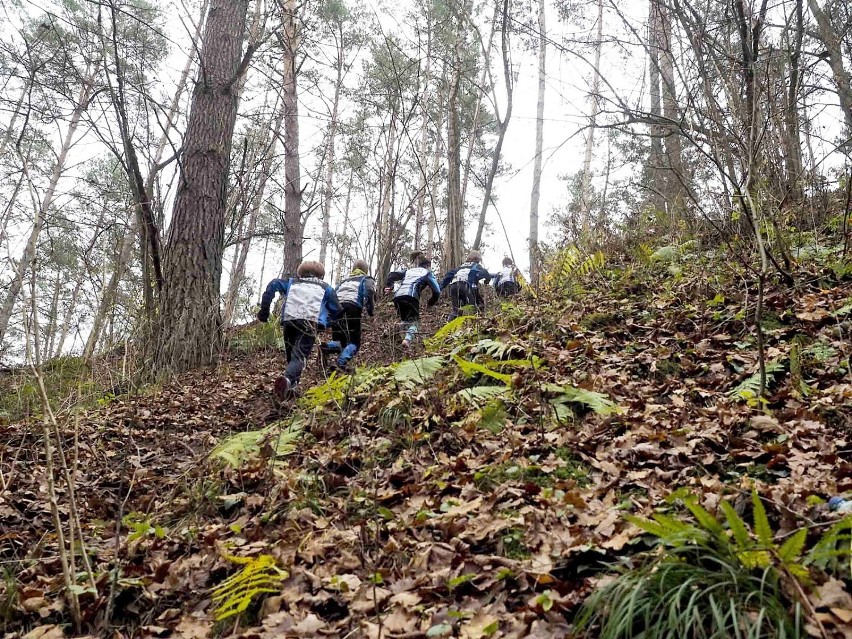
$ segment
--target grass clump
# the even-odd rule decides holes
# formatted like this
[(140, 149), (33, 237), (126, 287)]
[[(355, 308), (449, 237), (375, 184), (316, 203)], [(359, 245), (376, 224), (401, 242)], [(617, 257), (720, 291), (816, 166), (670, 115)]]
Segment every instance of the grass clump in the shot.
[[(612, 639), (635, 637), (654, 639), (791, 638), (804, 636), (800, 597), (811, 580), (810, 567), (821, 548), (836, 548), (823, 538), (806, 554), (807, 529), (801, 529), (777, 543), (761, 499), (752, 492), (753, 523), (750, 527), (728, 501), (721, 502), (722, 520), (702, 508), (695, 497), (676, 493), (691, 514), (691, 519), (683, 520), (659, 513), (649, 520), (627, 516), (628, 520), (657, 538), (658, 550), (635, 567), (622, 569), (614, 579), (589, 597), (577, 618), (577, 628), (588, 636)], [(835, 529), (826, 535), (839, 535)]]

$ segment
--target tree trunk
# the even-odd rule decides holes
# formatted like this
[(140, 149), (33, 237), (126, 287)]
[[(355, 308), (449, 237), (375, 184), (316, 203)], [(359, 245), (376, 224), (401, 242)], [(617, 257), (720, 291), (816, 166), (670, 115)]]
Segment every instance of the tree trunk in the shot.
[(0, 342), (4, 340), (15, 304), (22, 288), (25, 275), (35, 258), (38, 241), (48, 211), (53, 201), (58, 183), (65, 169), (68, 153), (72, 145), (74, 137), (93, 90), (93, 76), (88, 76), (84, 82), (79, 94), (58, 155), (53, 167), (49, 182), (41, 202), (35, 205), (33, 226), (22, 256), (16, 265), (3, 305), (0, 309)]
[(593, 74), (590, 95), (590, 105), (589, 128), (587, 133), (580, 189), (580, 240), (587, 243), (590, 239), (591, 231), (591, 211), (592, 205), (591, 182), (591, 166), (593, 158), (594, 144), (598, 114), (600, 110), (600, 64), (603, 30), (603, 1), (599, 0), (598, 4), (597, 27), (597, 39), (595, 47)]
[(123, 279), (130, 261), (135, 240), (139, 232), (133, 227), (131, 220), (127, 220), (128, 227), (125, 233), (119, 239), (114, 266), (108, 282), (102, 293), (98, 308), (94, 316), (93, 323), (84, 347), (83, 356), (84, 360), (90, 360), (93, 356), (109, 311), (114, 308), (115, 301), (119, 283)]
[(391, 262), (391, 248), (393, 244), (392, 231), (392, 208), (395, 192), (394, 187), (395, 179), (397, 132), (397, 114), (394, 109), (391, 115), (381, 193), (381, 199), (379, 212), (378, 265), (377, 274), (381, 282), (389, 274)]
[(414, 247), (420, 249), (423, 223), (423, 214), (425, 206), (425, 198), (429, 178), (426, 167), (429, 142), (428, 138), (429, 128), (429, 95), (431, 79), (432, 43), (431, 18), (428, 23), (427, 40), (427, 48), (425, 61), (424, 86), (421, 98), (421, 112), (422, 122), (421, 135), (417, 160), (420, 173), (415, 220)]
[(650, 0), (649, 7), (649, 21), (648, 36), (650, 113), (654, 122), (650, 128), (650, 146), (649, 163), (647, 171), (651, 192), (651, 201), (655, 210), (661, 212), (665, 210), (663, 175), (663, 150), (662, 141), (663, 133), (662, 126), (658, 123), (661, 119), (662, 115), (660, 84), (660, 19), (658, 7), (659, 0)]
[(323, 195), (322, 232), (320, 248), (319, 261), (325, 265), (330, 235), (330, 228), (331, 208), (333, 196), (334, 163), (335, 159), (335, 140), (338, 124), (339, 99), (343, 82), (343, 71), (344, 61), (342, 24), (340, 26), (336, 65), (337, 75), (334, 90), (331, 117), (329, 128), (326, 157), (327, 165)]
[(461, 198), (463, 204), (466, 200), (467, 187), (472, 163), (472, 157), (476, 141), (483, 97), (485, 93), (484, 87), (489, 74), (489, 68), (494, 36), (501, 3), (497, 0), (495, 4), (493, 16), (490, 25), (488, 42), (484, 52), (484, 60), (477, 87), (481, 89), (477, 94), (476, 104), (468, 141), (461, 188)]
[(827, 51), (828, 59), (839, 100), (844, 116), (848, 134), (852, 134), (852, 82), (848, 71), (844, 68), (843, 57), (843, 52), (840, 38), (833, 26), (829, 17), (819, 5), (818, 0), (808, 0), (808, 4), (817, 22), (819, 37)]
[(459, 130), (460, 126), (458, 110), (458, 96), (460, 87), (461, 71), (461, 61), (457, 51), (456, 60), (456, 67), (453, 71), (452, 82), (448, 97), (447, 149), (448, 167), (448, 205), (442, 264), (444, 272), (451, 269), (462, 261), (464, 220), (463, 215), (463, 204), (461, 200), (459, 138), (460, 134)]
[(298, 5), (296, 0), (286, 0), (284, 4), (284, 34), (280, 38), (283, 49), (283, 78), (282, 95), (284, 111), (285, 193), (285, 206), (284, 221), (286, 235), (284, 245), (284, 263), (283, 270), (285, 274), (295, 274), (303, 255), (303, 239), (301, 213), (302, 192), (300, 178), (299, 134), (296, 55), (299, 45), (299, 37), (296, 12)]
[(194, 93), (184, 141), (182, 175), (175, 202), (164, 264), (164, 278), (152, 371), (169, 370), (177, 372), (214, 362), (220, 342), (221, 320), (219, 309), (219, 290), (222, 267), (227, 179), (230, 151), (237, 113), (238, 99), (235, 89), (240, 73), (243, 39), (246, 28), (248, 0), (214, 0), (206, 23), (200, 58), (200, 77)]
[(436, 136), (431, 174), (432, 178), (432, 183), (430, 195), (430, 212), (427, 228), (427, 253), (431, 256), (436, 249), (435, 238), (437, 223), (437, 213), (438, 189), (439, 181), (438, 177), (442, 162), (443, 154), (443, 144), (442, 131), (444, 126), (443, 117), (444, 112), (443, 105), (444, 96), (443, 92), (446, 81), (447, 66), (444, 64), (436, 104), (438, 119), (434, 128)]
[(680, 131), (676, 123), (679, 119), (676, 88), (674, 80), (674, 58), (672, 48), (672, 26), (669, 11), (663, 2), (659, 2), (659, 32), (661, 36), (660, 71), (662, 86), (662, 99), (663, 117), (668, 123), (665, 140), (666, 176), (666, 193), (672, 222), (684, 212), (684, 187), (686, 180), (683, 163), (682, 141)]
[(795, 18), (796, 22), (793, 45), (789, 48), (790, 52), (789, 61), (789, 83), (784, 111), (785, 136), (786, 140), (784, 157), (787, 181), (786, 189), (789, 196), (796, 202), (801, 201), (803, 195), (801, 185), (803, 170), (799, 112), (798, 106), (801, 83), (801, 59), (804, 31), (803, 0), (795, 0)]
[(545, 0), (539, 0), (538, 24), (539, 28), (538, 88), (535, 154), (533, 172), (533, 181), (530, 205), (529, 230), (529, 259), (531, 280), (533, 284), (537, 284), (539, 278), (538, 251), (539, 219), (539, 206), (542, 166), (546, 77), (546, 37)]
[(45, 330), (43, 351), (40, 353), (41, 361), (49, 360), (56, 338), (58, 319), (58, 311), (60, 292), (62, 288), (61, 271), (57, 266), (55, 280), (53, 284), (53, 292), (50, 309), (48, 315), (48, 322)]
[[(492, 162), (486, 180), (481, 208), (473, 248), (477, 250), (480, 248), (488, 208), (491, 203), (491, 195), (494, 179), (498, 170), (502, 147), (511, 117), (513, 106), (513, 89), (512, 72), (509, 57), (508, 0), (503, 0), (502, 38), (504, 81), (507, 97), (506, 115), (501, 120), (495, 106), (495, 114), (498, 124), (498, 138), (492, 154)], [(540, 10), (539, 17), (539, 26), (544, 27), (544, 15)], [(544, 64), (543, 49), (540, 53), (540, 64)], [(543, 115), (540, 115), (538, 121), (541, 124)], [(540, 161), (540, 153), (536, 159)], [(540, 107), (543, 109), (543, 102)]]
[(240, 287), (245, 277), (245, 267), (252, 239), (262, 207), (267, 181), (272, 170), (272, 163), (274, 159), (278, 140), (283, 123), (284, 115), (284, 109), (280, 107), (272, 128), (271, 138), (266, 146), (266, 152), (261, 167), (255, 194), (252, 199), (247, 228), (244, 239), (239, 240), (235, 248), (235, 259), (232, 267), (225, 299), (223, 318), (224, 325), (228, 327), (232, 324)]

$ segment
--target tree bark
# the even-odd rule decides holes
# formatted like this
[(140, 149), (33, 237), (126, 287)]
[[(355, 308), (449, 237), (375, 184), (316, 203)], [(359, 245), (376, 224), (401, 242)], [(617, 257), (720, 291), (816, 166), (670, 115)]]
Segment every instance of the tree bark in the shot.
[(448, 205), (442, 262), (443, 270), (448, 271), (462, 262), (464, 226), (463, 211), (463, 203), (461, 199), (460, 150), (460, 127), (458, 102), (462, 70), (461, 65), (461, 32), (458, 33), (455, 48), (454, 64), (451, 83), (448, 95), (447, 119)]
[(534, 285), (538, 283), (539, 276), (538, 253), (539, 219), (539, 205), (543, 155), (544, 112), (546, 81), (546, 31), (545, 0), (539, 0), (538, 25), (539, 29), (538, 84), (538, 89), (536, 131), (536, 140), (530, 208), (528, 245), (529, 249), (529, 259), (531, 280)]
[(651, 201), (655, 210), (662, 213), (665, 209), (663, 176), (663, 147), (662, 143), (663, 133), (662, 127), (657, 123), (661, 120), (662, 112), (662, 107), (660, 85), (660, 20), (658, 6), (659, 0), (650, 0), (649, 7), (649, 20), (648, 37), (650, 114), (655, 122), (650, 128), (650, 151), (647, 172), (651, 188)]
[(213, 0), (206, 25), (200, 57), (200, 77), (194, 92), (184, 143), (182, 174), (175, 202), (164, 263), (164, 284), (161, 296), (152, 372), (167, 370), (178, 372), (214, 362), (220, 344), (221, 320), (219, 309), (219, 288), (222, 268), (226, 195), (229, 158), (239, 101), (235, 86), (239, 79), (243, 39), (246, 29), (248, 0)]
[(284, 245), (284, 263), (283, 270), (285, 274), (295, 274), (303, 255), (303, 238), (301, 214), (302, 191), (300, 177), (299, 134), (296, 55), (298, 50), (300, 37), (297, 21), (297, 11), (298, 5), (296, 0), (286, 0), (284, 4), (284, 33), (279, 38), (283, 48), (283, 76), (282, 97), (284, 110), (285, 194), (285, 206), (284, 221), (286, 234)]
[(414, 247), (419, 248), (421, 244), (421, 239), (423, 223), (423, 216), (428, 180), (428, 176), (426, 168), (429, 140), (428, 136), (429, 130), (429, 97), (431, 78), (432, 50), (432, 38), (431, 15), (428, 19), (427, 46), (424, 75), (425, 79), (421, 99), (421, 116), (422, 120), (421, 135), (417, 160), (420, 173), (415, 220)]
[(661, 42), (660, 59), (660, 73), (662, 84), (662, 99), (663, 117), (669, 123), (665, 138), (666, 178), (666, 193), (672, 221), (684, 212), (684, 185), (686, 181), (683, 163), (682, 141), (679, 129), (675, 123), (679, 121), (679, 113), (676, 87), (674, 79), (674, 57), (672, 47), (672, 28), (669, 10), (663, 2), (658, 3)]

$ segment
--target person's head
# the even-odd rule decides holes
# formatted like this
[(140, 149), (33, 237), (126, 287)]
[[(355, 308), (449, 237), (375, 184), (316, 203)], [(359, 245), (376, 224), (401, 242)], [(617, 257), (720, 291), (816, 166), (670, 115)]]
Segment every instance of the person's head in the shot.
[(413, 250), (410, 254), (410, 263), (415, 266), (419, 266), (419, 262), (424, 255), (423, 251), (419, 250)]
[(476, 250), (471, 250), (467, 255), (466, 261), (473, 263), (481, 263), (482, 259), (481, 253)]
[(505, 257), (502, 261), (502, 265), (505, 267), (509, 267), (514, 266), (514, 264), (513, 260), (509, 257)]
[(353, 267), (353, 271), (360, 271), (366, 274), (369, 274), (370, 267), (367, 261), (362, 259), (354, 261)]
[(415, 266), (428, 269), (431, 268), (431, 258), (421, 252), (414, 262)]
[(312, 277), (322, 279), (325, 274), (325, 268), (321, 262), (313, 261), (303, 261), (299, 266), (297, 270), (297, 276), (300, 278), (305, 278)]

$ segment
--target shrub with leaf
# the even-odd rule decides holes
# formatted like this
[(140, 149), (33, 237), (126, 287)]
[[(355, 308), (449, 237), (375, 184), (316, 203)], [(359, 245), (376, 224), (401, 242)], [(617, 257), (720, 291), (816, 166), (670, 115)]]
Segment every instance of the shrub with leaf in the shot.
[(210, 453), (209, 457), (235, 468), (240, 468), (251, 461), (259, 458), (264, 450), (268, 451), (272, 457), (281, 457), (291, 454), (295, 451), (295, 444), (302, 432), (302, 423), (294, 419), (275, 422), (262, 429), (240, 433), (228, 437), (218, 444)]
[(591, 595), (578, 616), (578, 628), (589, 636), (613, 639), (641, 636), (645, 639), (693, 637), (698, 638), (719, 638), (734, 637), (775, 639), (804, 636), (800, 597), (810, 578), (809, 565), (837, 550), (837, 541), (842, 529), (829, 531), (809, 552), (805, 552), (808, 530), (802, 529), (777, 541), (760, 497), (752, 492), (752, 525), (748, 524), (729, 501), (721, 501), (722, 518), (718, 519), (699, 504), (694, 496), (676, 493), (691, 514), (691, 520), (682, 520), (659, 512), (650, 520), (627, 516), (628, 520), (658, 539), (658, 552), (635, 568), (623, 568), (615, 579)]

